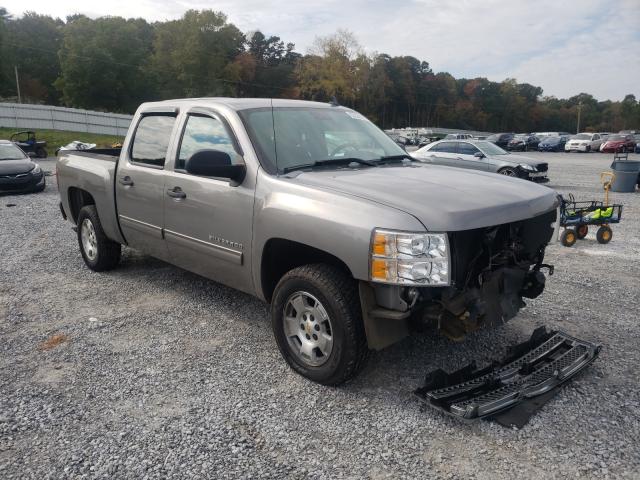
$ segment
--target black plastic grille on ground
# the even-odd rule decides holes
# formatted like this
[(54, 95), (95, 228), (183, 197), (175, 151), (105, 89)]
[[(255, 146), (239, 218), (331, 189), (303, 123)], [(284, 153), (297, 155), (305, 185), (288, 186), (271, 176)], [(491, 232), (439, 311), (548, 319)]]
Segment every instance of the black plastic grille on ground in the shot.
[[(601, 347), (581, 340), (559, 331), (548, 332), (542, 327), (535, 330), (528, 341), (510, 348), (505, 359), (479, 371), (473, 363), (455, 372), (449, 374), (440, 369), (426, 375), (425, 385), (414, 392), (420, 399), (432, 406), (461, 419), (472, 420), (494, 415), (522, 404), (537, 397), (544, 396), (545, 402), (551, 398), (550, 392), (591, 363), (597, 356)], [(544, 403), (538, 402), (534, 409), (527, 408), (528, 415), (524, 421), (515, 422), (523, 425), (532, 413)]]

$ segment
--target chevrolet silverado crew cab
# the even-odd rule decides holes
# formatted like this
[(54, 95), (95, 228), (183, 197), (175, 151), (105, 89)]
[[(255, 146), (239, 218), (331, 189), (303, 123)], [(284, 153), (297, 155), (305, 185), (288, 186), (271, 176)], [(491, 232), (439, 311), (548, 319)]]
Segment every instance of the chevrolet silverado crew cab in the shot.
[(515, 316), (527, 298), (537, 297), (544, 289), (544, 253), (556, 224), (558, 201), (553, 190), (524, 180), (489, 173), (421, 163), (407, 155), (397, 144), (358, 112), (338, 105), (292, 100), (206, 98), (145, 103), (137, 110), (121, 150), (63, 151), (56, 165), (62, 214), (76, 226), (80, 251), (86, 265), (97, 272), (112, 269), (119, 263), (122, 244), (269, 302), (274, 338), (284, 358), (295, 371), (318, 383), (336, 385), (357, 374), (370, 350), (381, 349), (405, 337), (422, 324), (431, 324), (453, 339), (479, 328), (500, 324)]

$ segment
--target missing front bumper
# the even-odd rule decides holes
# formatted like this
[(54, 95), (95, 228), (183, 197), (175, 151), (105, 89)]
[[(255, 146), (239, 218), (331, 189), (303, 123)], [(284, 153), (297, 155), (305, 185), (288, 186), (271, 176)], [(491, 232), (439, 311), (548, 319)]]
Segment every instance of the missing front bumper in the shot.
[(509, 412), (512, 416), (503, 418), (500, 423), (522, 427), (532, 414), (552, 397), (559, 386), (593, 362), (598, 355), (601, 347), (592, 343), (580, 340), (560, 331), (548, 331), (542, 327), (535, 330), (528, 341), (510, 348), (505, 359), (479, 371), (473, 363), (451, 374), (439, 369), (426, 375), (425, 385), (414, 392), (417, 397), (429, 405), (455, 417), (465, 420), (474, 420)]

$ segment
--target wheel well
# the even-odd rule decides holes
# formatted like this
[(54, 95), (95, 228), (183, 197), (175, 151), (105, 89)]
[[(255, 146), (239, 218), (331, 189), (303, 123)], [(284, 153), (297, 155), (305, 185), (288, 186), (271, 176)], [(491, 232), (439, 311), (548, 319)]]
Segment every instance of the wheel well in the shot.
[(284, 274), (297, 267), (308, 264), (319, 263), (328, 264), (339, 268), (343, 270), (352, 277), (349, 267), (344, 262), (332, 254), (305, 244), (289, 240), (276, 238), (268, 240), (263, 250), (261, 264), (261, 283), (264, 296), (267, 301), (270, 302), (274, 291), (277, 284)]
[(95, 205), (95, 201), (89, 192), (83, 190), (76, 187), (70, 187), (68, 193), (70, 211), (73, 222), (77, 224), (77, 219), (80, 211), (84, 206), (89, 205)]

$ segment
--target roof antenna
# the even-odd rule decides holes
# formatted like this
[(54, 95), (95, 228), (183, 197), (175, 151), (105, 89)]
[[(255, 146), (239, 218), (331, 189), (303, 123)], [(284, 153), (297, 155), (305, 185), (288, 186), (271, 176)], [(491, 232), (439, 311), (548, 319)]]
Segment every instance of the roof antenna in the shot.
[(329, 102), (331, 106), (335, 107), (340, 106), (340, 105), (337, 100), (336, 95), (332, 96), (331, 101)]

